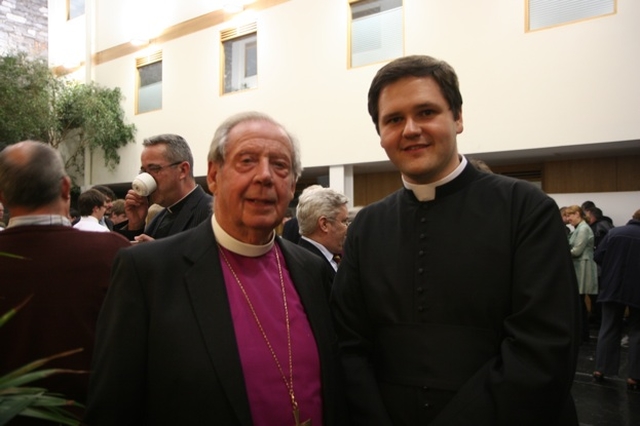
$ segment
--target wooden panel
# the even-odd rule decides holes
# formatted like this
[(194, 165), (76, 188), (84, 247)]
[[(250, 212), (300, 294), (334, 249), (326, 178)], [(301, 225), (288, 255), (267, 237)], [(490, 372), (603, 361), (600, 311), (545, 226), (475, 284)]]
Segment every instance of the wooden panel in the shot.
[(596, 158), (551, 162), (545, 163), (543, 173), (543, 190), (548, 193), (570, 193), (593, 192), (613, 192), (618, 191), (617, 186), (617, 164), (616, 157), (611, 157), (607, 158)]
[(360, 174), (354, 176), (354, 206), (365, 206), (383, 198), (402, 187), (402, 180), (399, 172), (398, 171), (388, 172)]
[(617, 157), (617, 191), (636, 191), (640, 190), (640, 155), (634, 155), (636, 156)]

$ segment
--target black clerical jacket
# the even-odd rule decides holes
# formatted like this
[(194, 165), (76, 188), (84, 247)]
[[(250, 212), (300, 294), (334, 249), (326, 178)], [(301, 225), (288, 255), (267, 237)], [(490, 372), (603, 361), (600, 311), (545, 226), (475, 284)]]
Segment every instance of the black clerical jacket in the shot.
[(459, 177), (437, 188), (435, 200), (419, 202), (411, 191), (403, 189), (360, 211), (348, 230), (344, 256), (333, 285), (333, 305), (347, 379), (348, 406), (354, 425), (436, 425), (441, 426), (494, 425), (577, 425), (575, 409), (569, 394), (576, 366), (578, 343), (577, 284), (564, 230), (556, 203), (529, 183), (477, 171), (469, 164)]

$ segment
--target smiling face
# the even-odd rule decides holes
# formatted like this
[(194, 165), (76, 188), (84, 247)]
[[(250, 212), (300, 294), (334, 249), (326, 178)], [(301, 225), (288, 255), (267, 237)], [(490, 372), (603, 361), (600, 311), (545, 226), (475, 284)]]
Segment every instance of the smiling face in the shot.
[(275, 227), (280, 224), (293, 197), (296, 180), (292, 171), (292, 145), (283, 129), (272, 123), (262, 120), (244, 121), (233, 127), (229, 133), (224, 162), (222, 165), (209, 161), (207, 178), (208, 186), (214, 197), (214, 210), (217, 222), (225, 231), (238, 240), (251, 244), (264, 244), (269, 240)]
[(430, 77), (406, 77), (388, 85), (381, 90), (378, 103), (379, 109), (379, 127), (381, 143), (392, 163), (397, 167), (408, 182), (416, 184), (424, 184), (436, 182), (451, 173), (459, 164), (456, 139), (457, 135), (463, 131), (462, 115), (456, 120), (435, 80)]

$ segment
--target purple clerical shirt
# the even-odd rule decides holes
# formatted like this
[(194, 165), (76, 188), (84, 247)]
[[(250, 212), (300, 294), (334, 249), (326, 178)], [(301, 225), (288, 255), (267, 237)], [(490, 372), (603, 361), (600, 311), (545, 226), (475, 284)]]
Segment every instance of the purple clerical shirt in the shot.
[[(288, 381), (289, 369), (288, 347), (284, 306), (277, 260), (276, 251), (279, 255), (289, 315), (293, 374), (293, 387), (300, 414), (300, 422), (311, 419), (313, 425), (322, 425), (321, 373), (316, 342), (304, 309), (289, 273), (279, 247), (276, 243), (266, 254), (256, 257), (248, 257), (237, 254), (221, 247), (233, 270), (242, 284)], [(220, 259), (223, 270), (234, 326), (254, 426), (279, 426), (294, 425), (292, 403), (282, 375), (238, 283), (221, 254)]]

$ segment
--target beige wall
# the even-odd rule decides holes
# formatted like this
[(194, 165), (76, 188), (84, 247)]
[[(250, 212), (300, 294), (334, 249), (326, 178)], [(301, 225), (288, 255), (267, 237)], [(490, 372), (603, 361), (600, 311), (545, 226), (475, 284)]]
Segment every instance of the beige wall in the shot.
[[(637, 77), (640, 57), (635, 41), (640, 39), (640, 1), (618, 0), (618, 14), (531, 33), (524, 33), (525, 1), (508, 0), (404, 0), (405, 54), (429, 54), (446, 60), (458, 70), (464, 101), (465, 132), (459, 137), (460, 152), (467, 154), (640, 139), (640, 81)], [(259, 89), (223, 96), (219, 95), (220, 59), (219, 31), (231, 25), (225, 22), (161, 43), (164, 61), (164, 110), (135, 116), (135, 59), (144, 52), (130, 53), (93, 66), (90, 73), (99, 84), (123, 89), (128, 119), (138, 127), (138, 143), (122, 149), (122, 165), (113, 173), (102, 168), (102, 159), (94, 157), (92, 183), (124, 182), (132, 179), (139, 166), (140, 141), (146, 136), (167, 132), (181, 133), (190, 143), (196, 159), (195, 174), (202, 175), (206, 170), (206, 153), (215, 128), (227, 115), (252, 108), (270, 113), (293, 131), (302, 142), (303, 165), (309, 167), (372, 162), (386, 159), (366, 110), (366, 94), (370, 80), (382, 64), (347, 69), (348, 0), (309, 0), (269, 1), (259, 0), (254, 4), (265, 8), (257, 12), (259, 61)], [(94, 0), (99, 19), (89, 20), (95, 34), (94, 53), (112, 49), (129, 40), (132, 26), (127, 22), (129, 0)], [(162, 4), (171, 12), (155, 19), (165, 25), (176, 25), (210, 12), (216, 3), (191, 0), (172, 0), (151, 3), (149, 19)], [(136, 14), (140, 26), (145, 16)]]

